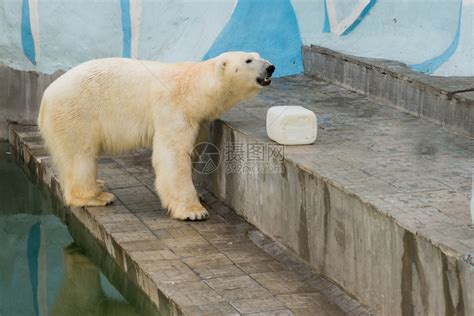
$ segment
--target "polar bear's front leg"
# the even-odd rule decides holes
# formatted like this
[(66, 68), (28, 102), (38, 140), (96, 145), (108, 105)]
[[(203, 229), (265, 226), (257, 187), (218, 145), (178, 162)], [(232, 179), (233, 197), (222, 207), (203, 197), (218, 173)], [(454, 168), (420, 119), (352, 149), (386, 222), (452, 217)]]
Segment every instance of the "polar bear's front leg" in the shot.
[(159, 134), (155, 135), (153, 143), (153, 154), (152, 161), (156, 176), (155, 186), (160, 198), (162, 205), (167, 208), (173, 218), (183, 220), (202, 220), (208, 218), (208, 212), (200, 203), (197, 193), (192, 181), (192, 173), (190, 153), (191, 153), (196, 135), (194, 131), (189, 130), (185, 132), (181, 131), (178, 133), (173, 132), (174, 135), (167, 135)]
[[(193, 163), (197, 161), (202, 153), (202, 149), (198, 151), (196, 145), (202, 143), (207, 142), (209, 137), (210, 122), (208, 121), (204, 121), (200, 123), (198, 131), (197, 136), (194, 142), (193, 149), (191, 156), (191, 159)], [(200, 147), (203, 148), (205, 147)]]

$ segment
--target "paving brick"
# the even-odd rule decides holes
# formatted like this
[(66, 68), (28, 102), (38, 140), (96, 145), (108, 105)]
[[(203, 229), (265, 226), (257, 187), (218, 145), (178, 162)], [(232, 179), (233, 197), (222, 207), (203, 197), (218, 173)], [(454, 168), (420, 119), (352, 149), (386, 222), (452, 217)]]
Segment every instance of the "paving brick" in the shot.
[(143, 270), (151, 275), (151, 279), (155, 282), (160, 283), (165, 283), (185, 281), (192, 281), (200, 279), (196, 273), (195, 273), (180, 260), (167, 260), (157, 259), (159, 260), (147, 261), (142, 263)]
[(144, 219), (144, 221), (148, 227), (152, 230), (158, 230), (172, 228), (176, 227), (177, 228), (183, 227), (183, 225), (175, 220), (171, 219), (170, 217), (165, 214), (160, 214), (157, 218), (151, 219)]
[(225, 277), (205, 281), (210, 287), (216, 290), (226, 290), (238, 289), (256, 287), (260, 285), (247, 275), (243, 276)]
[(223, 290), (217, 291), (220, 295), (226, 298), (226, 300), (244, 300), (260, 298), (266, 298), (272, 296), (270, 292), (266, 289), (260, 286), (254, 286), (250, 287), (244, 288)]
[(177, 245), (171, 244), (170, 248), (174, 251), (173, 252), (176, 254), (181, 258), (186, 258), (206, 255), (219, 253), (219, 250), (212, 245), (208, 243), (197, 245), (189, 245), (183, 246), (178, 243)]
[(101, 162), (99, 165), (98, 174), (98, 178), (102, 179), (106, 181), (111, 180), (116, 176), (121, 176), (129, 174), (122, 168), (119, 167), (121, 166), (111, 159), (108, 159), (107, 162)]
[(194, 271), (203, 279), (217, 278), (229, 276), (235, 276), (244, 275), (245, 273), (230, 261), (226, 256), (221, 253), (211, 253), (213, 254), (195, 256), (193, 257), (184, 258), (183, 261)]
[(127, 207), (130, 211), (134, 213), (141, 212), (153, 212), (160, 211), (162, 210), (162, 206), (160, 202), (161, 201), (155, 200), (153, 201), (142, 201), (135, 203), (126, 203)]
[(151, 158), (151, 151), (148, 150), (147, 152), (136, 155), (129, 155), (117, 157), (114, 157), (114, 161), (115, 161), (120, 165), (128, 172), (132, 174), (136, 174), (136, 173), (140, 174), (140, 178), (142, 178), (144, 174), (149, 174), (152, 176), (154, 176), (152, 169)]
[(127, 188), (141, 186), (142, 184), (138, 179), (131, 175), (127, 173), (111, 175), (105, 175), (102, 177), (100, 171), (98, 177), (101, 178), (103, 178), (105, 182), (106, 180), (106, 184), (105, 184), (108, 189), (112, 189)]
[(168, 228), (167, 231), (170, 237), (171, 238), (175, 240), (182, 240), (197, 239), (201, 239), (201, 235), (194, 229), (190, 226), (182, 226), (180, 227), (172, 228)]
[(228, 303), (222, 303), (208, 304), (196, 306), (188, 306), (181, 309), (185, 314), (190, 315), (214, 316), (215, 315), (240, 315), (240, 313)]
[(244, 314), (242, 315), (251, 316), (291, 316), (295, 315), (291, 310), (287, 309), (282, 309), (280, 310), (275, 310), (262, 312), (250, 313)]
[(154, 240), (141, 240), (135, 241), (121, 242), (120, 244), (123, 249), (130, 253), (138, 251), (150, 251), (157, 250), (168, 249), (166, 245), (161, 241), (156, 239), (152, 239)]
[(258, 298), (265, 298), (272, 297), (271, 293), (247, 275), (243, 275), (241, 276), (234, 276), (217, 278), (206, 280), (205, 281), (209, 286), (215, 290), (224, 297), (229, 300), (238, 300)]
[(103, 224), (104, 228), (109, 232), (113, 233), (120, 232), (129, 232), (146, 231), (149, 229), (144, 226), (140, 221), (136, 220), (137, 221), (124, 221), (104, 222)]
[(317, 307), (309, 307), (305, 308), (295, 308), (291, 309), (294, 314), (294, 315), (301, 316), (341, 316), (345, 314), (340, 311), (336, 311), (330, 310), (329, 311), (321, 309)]
[(126, 205), (130, 204), (134, 205), (145, 202), (157, 202), (158, 200), (156, 195), (144, 186), (138, 186), (134, 187), (115, 189), (111, 190), (112, 193), (116, 195), (116, 197)]
[(289, 271), (280, 271), (276, 272), (254, 273), (249, 275), (254, 279), (268, 289), (274, 294), (283, 294), (300, 293), (311, 292), (312, 288), (303, 280), (299, 277), (293, 273)]
[(202, 237), (200, 236), (194, 236), (194, 237), (174, 239), (163, 239), (163, 240), (168, 246), (168, 247), (174, 251), (178, 251), (180, 249), (188, 249), (194, 247), (197, 249), (196, 247), (205, 246), (210, 244)]
[(289, 269), (278, 262), (274, 260), (267, 260), (269, 261), (247, 262), (239, 263), (236, 265), (248, 274), (255, 273), (271, 272), (287, 270)]
[(274, 297), (265, 297), (263, 298), (256, 298), (240, 300), (232, 300), (231, 305), (240, 312), (244, 314), (250, 314), (268, 312), (268, 313), (272, 312), (276, 313), (287, 308), (283, 302), (279, 300)]
[(207, 231), (212, 230), (216, 227), (222, 226), (223, 224), (227, 224), (224, 219), (217, 214), (213, 214), (210, 218), (205, 221), (197, 222), (190, 222), (189, 225), (190, 225), (199, 232)]
[(157, 260), (177, 260), (178, 258), (173, 252), (168, 249), (162, 249), (160, 250), (153, 250), (135, 251), (131, 251), (130, 255), (132, 259), (138, 262), (153, 262)]
[(209, 229), (204, 231), (200, 231), (200, 234), (211, 243), (217, 243), (234, 242), (247, 241), (248, 239), (245, 233), (235, 226), (219, 225), (214, 227), (214, 229)]
[(171, 282), (162, 283), (158, 283), (162, 291), (166, 294), (171, 295), (177, 293), (187, 294), (191, 293), (200, 292), (208, 292), (212, 290), (202, 279), (197, 281), (185, 281), (177, 282), (169, 283)]
[(92, 214), (94, 218), (102, 222), (109, 221), (114, 222), (121, 219), (128, 220), (136, 218), (129, 211), (125, 206), (121, 205), (114, 204), (107, 207), (96, 207), (89, 209), (90, 214)]
[(112, 237), (120, 243), (121, 242), (138, 241), (149, 240), (153, 240), (157, 239), (155, 237), (149, 230), (144, 229), (140, 231), (124, 232), (115, 232), (111, 233)]
[(238, 276), (246, 274), (235, 265), (231, 264), (232, 265), (210, 266), (205, 266), (195, 267), (191, 269), (195, 272), (203, 279), (207, 279), (223, 277), (232, 276)]
[(235, 243), (231, 242), (225, 243), (219, 243), (213, 244), (218, 248), (235, 263), (239, 264), (244, 263), (264, 261), (272, 260), (272, 257), (259, 248), (254, 244), (247, 242), (239, 242)]
[(173, 294), (173, 299), (178, 306), (182, 306), (184, 307), (188, 306), (203, 305), (213, 304), (225, 301), (225, 299), (214, 291), (210, 291), (208, 292), (196, 292), (187, 294), (177, 293)]
[(213, 254), (204, 255), (200, 254), (199, 256), (194, 257), (190, 257), (183, 259), (183, 263), (184, 262), (189, 266), (193, 268), (205, 266), (210, 267), (228, 265), (232, 265), (232, 263), (228, 257), (221, 253), (211, 253)]
[(283, 302), (289, 307), (292, 308), (317, 307), (321, 307), (321, 299), (323, 296), (321, 293), (317, 292), (315, 293), (305, 293), (287, 294), (277, 295), (276, 297)]

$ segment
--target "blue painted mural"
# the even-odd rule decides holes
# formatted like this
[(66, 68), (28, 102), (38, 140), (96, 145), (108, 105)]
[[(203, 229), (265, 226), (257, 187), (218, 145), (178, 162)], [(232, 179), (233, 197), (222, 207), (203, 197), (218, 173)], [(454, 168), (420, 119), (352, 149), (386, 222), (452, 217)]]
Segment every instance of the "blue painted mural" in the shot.
[(346, 35), (356, 28), (359, 23), (364, 19), (376, 2), (376, 0), (368, 0), (362, 1), (352, 10), (350, 14), (340, 21), (338, 21), (337, 17), (337, 13), (335, 5), (335, 0), (324, 0), (324, 18), (323, 33), (333, 33), (337, 35)]
[(21, 34), (23, 51), (25, 55), (30, 61), (34, 65), (36, 65), (36, 55), (34, 42), (31, 27), (30, 5), (28, 0), (23, 0), (22, 3), (21, 29)]
[[(277, 76), (302, 73), (301, 45), (314, 44), (358, 56), (398, 60), (406, 63), (419, 72), (438, 75), (474, 75), (473, 55), (474, 41), (472, 26), (474, 15), (474, 0), (387, 0), (383, 1), (371, 0), (212, 0), (207, 2), (189, 1), (110, 0), (98, 1), (85, 0), (86, 4), (63, 0), (55, 1), (21, 0), (2, 3), (0, 13), (0, 62), (15, 68), (51, 73), (59, 69), (67, 69), (81, 62), (95, 58), (113, 56), (159, 60), (167, 62), (208, 59), (222, 52), (232, 50), (256, 51), (277, 65)], [(22, 58), (17, 54), (20, 48)]]
[(123, 47), (122, 56), (130, 58), (131, 56), (131, 36), (132, 38), (131, 29), (130, 6), (130, 0), (120, 0), (121, 8), (122, 25), (123, 39)]
[(247, 0), (239, 0), (229, 21), (204, 57), (206, 59), (214, 57), (224, 52), (237, 50), (244, 51), (256, 51), (264, 58), (270, 60), (277, 66), (275, 74), (276, 77), (301, 73), (303, 70), (302, 66), (301, 49), (302, 44), (297, 21), (291, 2), (288, 0), (263, 0), (259, 1)]
[[(446, 63), (456, 51), (458, 47), (461, 30), (462, 12), (462, 2), (460, 2), (459, 9), (459, 15), (458, 19), (457, 28), (452, 41), (448, 48), (439, 55), (434, 57), (422, 63), (410, 65), (413, 70), (424, 73), (431, 74), (436, 70), (442, 65)], [(472, 29), (473, 25), (471, 23), (471, 36), (474, 30)], [(474, 37), (471, 39), (474, 40)]]

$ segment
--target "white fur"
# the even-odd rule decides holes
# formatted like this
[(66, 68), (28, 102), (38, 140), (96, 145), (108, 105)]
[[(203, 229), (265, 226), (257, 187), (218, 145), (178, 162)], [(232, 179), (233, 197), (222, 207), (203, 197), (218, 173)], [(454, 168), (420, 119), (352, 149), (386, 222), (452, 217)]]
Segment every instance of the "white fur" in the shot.
[[(156, 175), (156, 188), (164, 206), (168, 208), (173, 217), (181, 219), (200, 219), (208, 215), (201, 205), (191, 179), (190, 155), (201, 123), (215, 119), (240, 101), (257, 94), (261, 87), (256, 81), (257, 76), (261, 78), (269, 64), (255, 53), (230, 52), (200, 63), (165, 64), (157, 62), (115, 58), (93, 60), (80, 65), (67, 72), (50, 85), (43, 95), (38, 122), (42, 134), (59, 174), (66, 204), (73, 206), (90, 205), (102, 205), (112, 202), (113, 196), (109, 193), (103, 192), (97, 182), (97, 159), (101, 153), (121, 153), (141, 147), (153, 145), (153, 164)], [(252, 58), (252, 63), (245, 62)]]

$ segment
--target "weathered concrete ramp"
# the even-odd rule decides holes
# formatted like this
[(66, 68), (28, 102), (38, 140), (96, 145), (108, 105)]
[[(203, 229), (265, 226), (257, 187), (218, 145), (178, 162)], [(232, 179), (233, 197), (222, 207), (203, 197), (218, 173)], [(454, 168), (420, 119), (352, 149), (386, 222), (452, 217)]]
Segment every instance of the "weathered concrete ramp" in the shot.
[(389, 107), (377, 104), (361, 95), (306, 76), (280, 78), (256, 99), (232, 110), (211, 127), (211, 140), (227, 156), (235, 155), (237, 149), (252, 147), (256, 144), (270, 142), (265, 133), (265, 115), (268, 107), (279, 105), (301, 105), (314, 111), (318, 115), (319, 135), (314, 145), (285, 147), (284, 159), (272, 159), (271, 164), (281, 166), (282, 172), (236, 172), (229, 159), (222, 159), (217, 172), (203, 177), (209, 189), (233, 209), (264, 232), (284, 244), (322, 273), (336, 282), (379, 315), (474, 315), (474, 268), (472, 256), (474, 252), (474, 231), (470, 225), (469, 209), (474, 151), (474, 139), (450, 133), (436, 125)]
[(303, 46), (302, 50), (305, 74), (321, 79), (329, 83), (335, 84), (367, 96), (378, 104), (387, 104), (409, 113), (440, 125), (454, 132), (474, 138), (474, 77), (462, 77), (454, 76), (450, 77), (430, 76), (418, 73), (410, 69), (405, 64), (391, 60), (373, 59), (352, 56), (317, 46)]
[[(119, 200), (107, 207), (73, 208), (65, 223), (73, 220), (85, 227), (88, 231), (158, 308), (162, 315), (267, 315), (366, 315), (367, 311), (356, 301), (349, 297), (338, 287), (317, 274), (303, 262), (293, 256), (284, 248), (266, 237), (260, 232), (214, 198), (212, 194), (201, 188), (200, 194), (212, 217), (204, 222), (183, 222), (170, 219), (162, 208), (153, 188), (154, 178), (148, 151), (132, 155), (103, 159), (100, 164), (100, 178), (106, 181), (108, 187)], [(37, 176), (38, 180), (50, 188), (53, 195), (60, 197), (60, 187), (38, 133), (36, 127), (14, 126), (10, 131), (10, 142), (17, 154)]]

